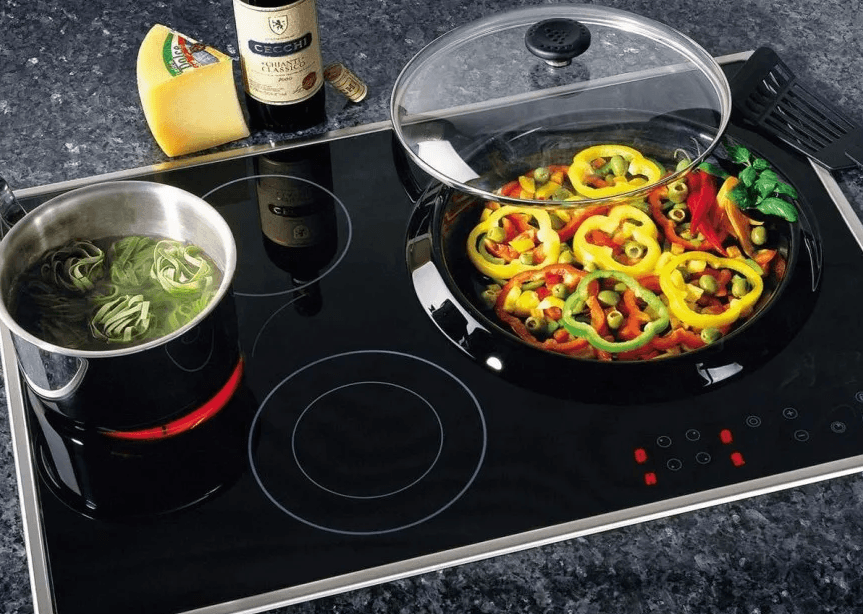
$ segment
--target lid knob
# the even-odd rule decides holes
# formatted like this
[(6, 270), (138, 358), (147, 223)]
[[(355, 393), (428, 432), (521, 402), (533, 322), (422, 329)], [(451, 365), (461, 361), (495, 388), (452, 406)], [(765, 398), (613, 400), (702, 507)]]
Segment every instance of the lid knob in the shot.
[(591, 36), (589, 30), (584, 25), (577, 21), (565, 18), (553, 18), (538, 22), (530, 27), (525, 34), (525, 44), (528, 50), (551, 65), (557, 67), (568, 66), (571, 62), (572, 58), (583, 53), (590, 46)]

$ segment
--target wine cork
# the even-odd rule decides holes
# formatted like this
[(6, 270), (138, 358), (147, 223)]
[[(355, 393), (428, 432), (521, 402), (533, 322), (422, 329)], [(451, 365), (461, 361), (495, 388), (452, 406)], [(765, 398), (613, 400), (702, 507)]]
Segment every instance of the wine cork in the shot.
[(324, 70), (324, 78), (333, 85), (336, 89), (350, 100), (354, 102), (359, 102), (364, 99), (367, 94), (368, 89), (365, 83), (351, 71), (341, 63), (334, 63), (327, 66)]

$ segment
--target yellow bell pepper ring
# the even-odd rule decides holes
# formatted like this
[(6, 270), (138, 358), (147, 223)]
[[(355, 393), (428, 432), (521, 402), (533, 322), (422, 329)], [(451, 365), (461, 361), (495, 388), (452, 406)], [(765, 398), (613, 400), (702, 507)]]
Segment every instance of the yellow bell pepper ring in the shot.
[[(657, 239), (658, 230), (650, 216), (632, 205), (617, 205), (609, 210), (608, 215), (594, 215), (586, 219), (577, 230), (573, 238), (573, 252), (581, 264), (595, 263), (600, 269), (620, 271), (634, 277), (653, 273), (663, 251)], [(631, 239), (645, 248), (643, 256), (634, 264), (627, 265), (614, 259), (614, 250), (609, 245), (598, 245), (588, 241), (588, 235), (594, 230), (599, 230), (609, 235), (613, 235), (620, 240)]]
[[(697, 329), (714, 328), (728, 325), (740, 318), (743, 311), (753, 306), (762, 294), (764, 282), (758, 272), (743, 260), (720, 257), (708, 252), (693, 251), (684, 253), (669, 260), (662, 268), (659, 274), (660, 287), (667, 298), (669, 311), (681, 321)], [(691, 261), (704, 261), (712, 267), (718, 269), (731, 269), (745, 277), (751, 289), (743, 297), (732, 299), (724, 312), (717, 314), (699, 313), (691, 308), (686, 301), (688, 294), (685, 286), (675, 282), (672, 273), (679, 267)]]
[[(602, 198), (633, 191), (639, 188), (659, 181), (662, 175), (662, 169), (655, 163), (644, 157), (638, 150), (624, 145), (609, 144), (589, 147), (577, 153), (574, 157), (568, 171), (569, 179), (578, 193), (590, 199)], [(621, 156), (627, 164), (626, 173), (630, 178), (616, 176), (613, 184), (605, 187), (596, 187), (585, 184), (586, 178), (594, 175), (593, 161), (599, 158), (611, 158), (615, 156)]]
[[(538, 269), (557, 262), (560, 252), (560, 239), (553, 227), (549, 213), (542, 209), (507, 205), (495, 210), (472, 230), (467, 239), (467, 250), (469, 258), (476, 268), (484, 274), (495, 279), (508, 280), (520, 272)], [(490, 258), (482, 254), (480, 244), (486, 240), (485, 236), (490, 229), (501, 226), (503, 218), (512, 214), (526, 214), (534, 219), (538, 226), (536, 238), (543, 247), (544, 260), (527, 265), (517, 258), (508, 262), (499, 258)], [(525, 246), (519, 245), (515, 251), (523, 254)], [(515, 241), (521, 240), (516, 236)]]

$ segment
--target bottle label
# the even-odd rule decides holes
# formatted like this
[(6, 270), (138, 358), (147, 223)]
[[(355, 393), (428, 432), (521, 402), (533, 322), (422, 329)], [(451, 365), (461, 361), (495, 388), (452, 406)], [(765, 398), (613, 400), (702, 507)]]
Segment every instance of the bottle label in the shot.
[(251, 97), (260, 102), (273, 105), (295, 104), (309, 98), (317, 92), (323, 84), (322, 65), (315, 0), (301, 0), (297, 3), (275, 8), (251, 6), (239, 0), (233, 0), (243, 77), (246, 91)]
[(176, 32), (171, 31), (166, 37), (162, 47), (162, 59), (166, 69), (171, 76), (175, 77), (206, 65), (218, 63), (219, 59), (207, 50), (206, 45), (188, 38)]

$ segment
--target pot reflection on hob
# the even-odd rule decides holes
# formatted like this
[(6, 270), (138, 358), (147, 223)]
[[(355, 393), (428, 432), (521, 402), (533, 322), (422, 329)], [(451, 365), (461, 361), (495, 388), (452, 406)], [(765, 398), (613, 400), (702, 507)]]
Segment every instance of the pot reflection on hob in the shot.
[(445, 369), (417, 356), (391, 351), (364, 350), (339, 354), (314, 361), (284, 378), (264, 399), (255, 417), (249, 443), (250, 464), (256, 480), (266, 496), (285, 513), (306, 524), (330, 532), (363, 535), (389, 533), (422, 523), (451, 506), (471, 485), (483, 462), (486, 445), (486, 428), (481, 406), (466, 385)]
[(132, 430), (117, 431), (71, 421), (49, 407), (50, 402), (44, 400), (25, 387), (30, 427), (34, 435), (34, 452), (37, 466), (49, 490), (69, 507), (85, 516), (101, 519), (133, 518), (173, 512), (199, 503), (226, 489), (246, 471), (245, 443), (248, 430), (257, 403), (243, 379), (243, 361), (239, 361), (231, 376), (211, 399), (195, 410), (159, 423)]

